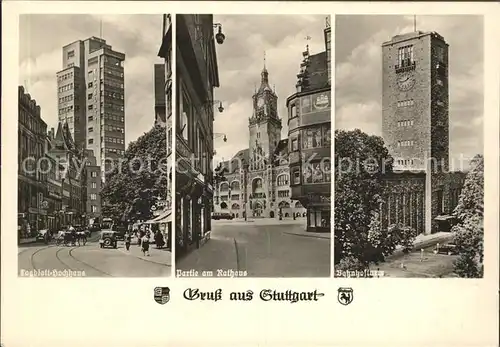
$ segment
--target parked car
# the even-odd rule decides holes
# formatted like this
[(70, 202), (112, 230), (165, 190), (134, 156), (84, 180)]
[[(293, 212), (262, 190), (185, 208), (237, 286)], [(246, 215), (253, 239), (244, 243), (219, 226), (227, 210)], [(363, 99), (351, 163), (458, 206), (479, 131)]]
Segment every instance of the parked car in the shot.
[(100, 244), (100, 248), (117, 248), (117, 241), (116, 237), (115, 232), (111, 231), (103, 231), (102, 230), (101, 235), (99, 242)]
[(453, 255), (458, 254), (458, 250), (456, 244), (452, 243), (448, 243), (444, 244), (437, 244), (434, 250), (434, 254), (442, 254)]
[(212, 213), (212, 219), (217, 220), (225, 219), (227, 220), (231, 220), (234, 218), (232, 214), (228, 212), (216, 212)]
[(44, 230), (39, 230), (36, 236), (36, 241), (39, 242), (37, 241), (45, 242), (46, 233), (50, 232), (46, 229), (42, 229)]
[(111, 231), (115, 232), (115, 236), (117, 240), (119, 240), (123, 241), (125, 237), (125, 234), (128, 230), (128, 226), (124, 224), (123, 225), (119, 224), (113, 224), (111, 227)]

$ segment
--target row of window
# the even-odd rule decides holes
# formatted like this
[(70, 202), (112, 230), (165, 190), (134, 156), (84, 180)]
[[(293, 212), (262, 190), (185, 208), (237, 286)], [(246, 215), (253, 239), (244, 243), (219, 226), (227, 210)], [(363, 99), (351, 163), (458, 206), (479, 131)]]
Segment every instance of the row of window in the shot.
[[(101, 96), (104, 96), (112, 98), (119, 100), (124, 100), (124, 96), (123, 94), (111, 92), (101, 91)], [(92, 94), (89, 94), (89, 99), (90, 99)]]
[(69, 84), (62, 86), (58, 88), (59, 93), (65, 92), (66, 91), (73, 90), (73, 85), (74, 87), (73, 83), (69, 83)]
[(398, 121), (397, 124), (398, 127), (407, 127), (412, 126), (414, 125), (414, 121), (412, 120), (404, 120), (402, 121)]
[(112, 132), (119, 132), (124, 133), (124, 128), (122, 127), (115, 126), (109, 125), (105, 125), (105, 130)]
[(71, 106), (60, 108), (59, 111), (59, 115), (61, 115), (66, 113), (73, 112), (74, 107), (72, 106), (74, 105), (69, 105)]
[(105, 153), (113, 153), (121, 155), (124, 155), (125, 153), (125, 151), (123, 150), (111, 148), (106, 148), (105, 151)]
[(110, 143), (123, 144), (124, 144), (124, 139), (122, 138), (109, 137), (105, 137), (105, 141)]
[[(319, 126), (313, 127), (303, 130), (301, 130), (300, 135), (302, 139), (302, 149), (327, 148), (331, 146), (331, 125), (325, 125), (323, 126)], [(290, 151), (299, 151), (299, 140), (298, 136), (291, 138), (290, 147)]]
[(63, 103), (71, 101), (75, 100), (74, 99), (74, 95), (73, 94), (59, 98), (59, 103)]
[(37, 134), (46, 132), (46, 127), (43, 126), (42, 120), (37, 118), (30, 113), (25, 111), (20, 107), (19, 110), (19, 121), (23, 124), (30, 130), (36, 133)]
[(414, 164), (414, 160), (412, 159), (399, 159), (401, 160), (397, 160), (397, 164), (403, 166), (415, 165)]
[(406, 140), (402, 141), (398, 141), (397, 145), (399, 146), (397, 147), (410, 147), (414, 145), (414, 140)]
[(123, 72), (117, 71), (110, 69), (105, 69), (104, 72), (105, 75), (108, 75), (122, 78), (124, 77), (124, 73)]
[(58, 78), (58, 82), (65, 81), (63, 80), (73, 79), (74, 75), (73, 72), (70, 72), (59, 76)]
[(407, 46), (401, 47), (398, 50), (398, 63), (399, 67), (404, 67), (412, 65), (414, 61), (414, 53), (412, 44)]
[(94, 201), (97, 200), (97, 194), (93, 193), (91, 194), (90, 195), (90, 200)]
[(124, 83), (121, 83), (117, 82), (107, 79), (106, 80), (104, 83), (104, 86), (114, 87), (115, 88), (124, 89)]
[(397, 103), (397, 107), (407, 107), (414, 106), (414, 101), (413, 99), (409, 99), (409, 100), (398, 101)]
[[(330, 163), (326, 162), (324, 163), (316, 163), (310, 164), (303, 168), (302, 177), (303, 175), (303, 183), (306, 184), (331, 183), (331, 172)], [(296, 167), (292, 167), (291, 175), (293, 184), (301, 184), (301, 167), (300, 166)]]
[(289, 197), (290, 193), (290, 191), (288, 190), (279, 190), (278, 193), (278, 197), (280, 198)]

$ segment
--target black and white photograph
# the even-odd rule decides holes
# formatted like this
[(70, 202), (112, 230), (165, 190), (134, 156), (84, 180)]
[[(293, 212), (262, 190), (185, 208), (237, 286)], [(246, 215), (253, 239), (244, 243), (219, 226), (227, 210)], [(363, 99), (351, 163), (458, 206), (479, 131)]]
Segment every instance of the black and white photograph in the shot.
[(175, 187), (176, 277), (329, 277), (331, 265), (331, 175), (330, 164), (331, 152), (330, 17), (323, 15), (180, 15), (176, 16), (177, 53), (176, 58), (176, 176)]
[(171, 193), (171, 45), (171, 15), (144, 15), (26, 14), (20, 16), (20, 40), (18, 102), (18, 268), (20, 277), (162, 277), (171, 275), (172, 258)]
[(483, 278), (484, 159), (483, 155), (484, 79), (483, 17), (471, 15), (418, 16), (414, 15), (340, 15), (336, 17), (335, 146), (335, 186), (334, 265), (336, 277), (350, 277)]

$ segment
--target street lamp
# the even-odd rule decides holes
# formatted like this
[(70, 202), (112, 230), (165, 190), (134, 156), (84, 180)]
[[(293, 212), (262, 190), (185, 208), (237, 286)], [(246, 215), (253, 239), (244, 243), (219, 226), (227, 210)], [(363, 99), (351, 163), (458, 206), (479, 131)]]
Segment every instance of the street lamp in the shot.
[(214, 139), (216, 139), (222, 137), (223, 137), (223, 141), (226, 142), (227, 142), (227, 138), (226, 134), (222, 133), (214, 133)]
[(222, 24), (220, 23), (214, 23), (213, 26), (214, 28), (218, 28), (218, 32), (217, 33), (215, 36), (216, 42), (219, 44), (223, 44), (225, 39), (225, 35), (222, 32)]
[(222, 101), (218, 100), (210, 100), (206, 102), (206, 105), (210, 105), (215, 106), (213, 105), (219, 104), (218, 108), (217, 108), (220, 113), (222, 113), (224, 111), (224, 107), (223, 106)]

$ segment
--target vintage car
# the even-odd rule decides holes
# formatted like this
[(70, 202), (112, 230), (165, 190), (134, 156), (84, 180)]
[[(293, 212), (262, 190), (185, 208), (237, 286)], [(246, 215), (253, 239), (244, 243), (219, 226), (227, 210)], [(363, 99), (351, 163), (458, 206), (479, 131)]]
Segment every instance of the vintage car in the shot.
[(50, 238), (50, 234), (48, 230), (46, 229), (42, 229), (44, 230), (39, 230), (38, 234), (37, 232), (36, 241), (46, 242), (46, 236), (47, 238), (46, 234), (49, 233), (48, 237), (49, 236)]
[(227, 220), (231, 220), (234, 218), (232, 214), (228, 212), (216, 212), (212, 213), (212, 219), (217, 220), (225, 219)]
[(108, 231), (103, 231), (101, 232), (101, 236), (99, 242), (100, 244), (100, 248), (117, 248), (117, 243), (116, 234), (114, 231), (110, 231), (106, 230)]

